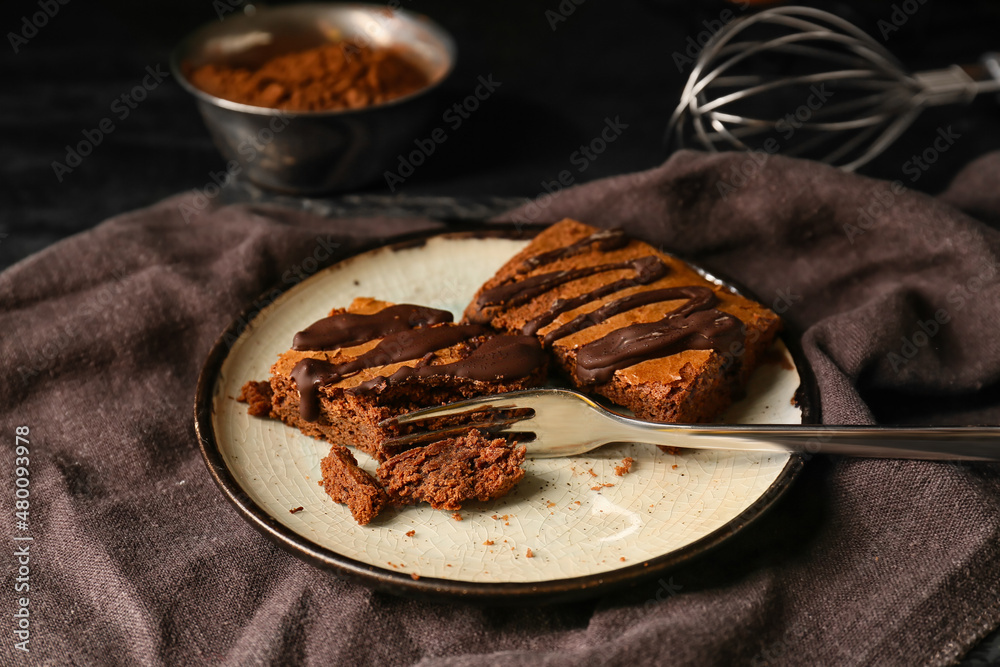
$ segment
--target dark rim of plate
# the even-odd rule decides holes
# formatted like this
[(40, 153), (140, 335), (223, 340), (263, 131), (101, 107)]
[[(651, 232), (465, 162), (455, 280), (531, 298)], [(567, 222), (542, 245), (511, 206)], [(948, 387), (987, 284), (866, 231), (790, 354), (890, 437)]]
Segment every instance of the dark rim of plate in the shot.
[[(250, 524), (279, 546), (310, 563), (332, 571), (344, 578), (393, 594), (437, 600), (462, 600), (487, 604), (555, 603), (592, 597), (651, 580), (713, 549), (760, 517), (782, 497), (803, 468), (805, 459), (794, 453), (768, 489), (741, 513), (713, 532), (680, 548), (657, 557), (612, 571), (578, 577), (537, 582), (507, 582), (483, 583), (425, 577), (414, 579), (407, 573), (388, 570), (352, 559), (317, 544), (283, 524), (255, 503), (239, 484), (226, 465), (215, 438), (212, 422), (213, 400), (218, 375), (231, 347), (228, 342), (245, 335), (254, 316), (267, 309), (250, 306), (232, 322), (216, 341), (199, 376), (194, 407), (195, 427), (201, 452), (212, 477), (225, 496)], [(328, 263), (324, 269), (375, 250), (400, 250), (422, 244), (434, 236), (461, 239), (484, 238), (530, 239), (549, 224), (481, 223), (469, 226), (466, 231), (436, 231), (415, 233), (389, 245), (370, 245)], [(820, 414), (817, 386), (798, 342), (800, 337), (786, 331), (782, 338), (791, 354), (802, 382), (794, 398), (803, 415), (803, 423), (818, 423)], [(758, 301), (746, 289), (714, 272), (707, 272), (688, 261), (696, 269), (739, 294)], [(307, 283), (309, 278), (295, 285), (279, 285), (261, 295), (265, 300)]]

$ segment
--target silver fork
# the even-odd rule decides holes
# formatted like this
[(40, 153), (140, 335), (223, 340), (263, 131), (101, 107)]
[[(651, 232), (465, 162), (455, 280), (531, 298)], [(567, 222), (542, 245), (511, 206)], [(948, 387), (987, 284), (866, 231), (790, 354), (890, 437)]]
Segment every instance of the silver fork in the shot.
[(419, 410), (383, 421), (380, 426), (391, 429), (425, 420), (464, 414), (477, 416), (478, 421), (399, 436), (383, 443), (386, 453), (391, 454), (434, 441), (462, 434), (474, 428), (492, 434), (518, 434), (527, 439), (527, 454), (535, 459), (578, 455), (612, 442), (635, 442), (684, 448), (769, 452), (802, 452), (885, 458), (944, 460), (1000, 460), (1000, 426), (925, 427), (722, 424), (667, 424), (642, 421), (611, 412), (584, 395), (564, 389), (535, 389), (482, 397)]

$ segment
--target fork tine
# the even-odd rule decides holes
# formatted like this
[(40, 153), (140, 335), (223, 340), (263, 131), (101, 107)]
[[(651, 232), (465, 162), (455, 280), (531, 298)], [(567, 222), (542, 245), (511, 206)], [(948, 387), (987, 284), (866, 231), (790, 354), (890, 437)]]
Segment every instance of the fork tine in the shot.
[(519, 403), (522, 397), (536, 392), (512, 392), (468, 399), (435, 407), (424, 408), (384, 420), (379, 423), (379, 427), (383, 429), (391, 429), (407, 423), (466, 412), (474, 412), (476, 408), (488, 408), (498, 410), (505, 410), (527, 407)]
[(466, 424), (430, 431), (421, 431), (383, 441), (381, 447), (386, 456), (393, 456), (403, 451), (445, 439), (460, 436), (474, 429), (488, 435), (494, 435), (498, 434), (513, 435), (505, 429), (521, 421), (521, 417), (511, 419), (499, 420)]

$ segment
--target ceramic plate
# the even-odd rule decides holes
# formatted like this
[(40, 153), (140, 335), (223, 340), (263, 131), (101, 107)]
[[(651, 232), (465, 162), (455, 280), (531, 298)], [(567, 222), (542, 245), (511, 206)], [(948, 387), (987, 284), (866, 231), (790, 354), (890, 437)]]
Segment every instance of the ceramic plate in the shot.
[[(468, 503), (458, 514), (418, 505), (387, 511), (366, 527), (357, 525), (346, 507), (330, 501), (320, 486), (320, 462), (330, 447), (277, 421), (247, 416), (246, 406), (234, 400), (245, 381), (266, 379), (277, 356), (289, 348), (294, 333), (359, 295), (450, 309), (458, 318), (478, 287), (528, 242), (509, 235), (449, 234), (366, 252), (329, 267), (283, 293), (247, 324), (243, 316), (221, 337), (202, 372), (196, 405), (196, 426), (209, 469), (225, 494), (252, 524), (286, 548), (312, 562), (383, 589), (440, 596), (459, 595), (497, 602), (525, 598), (555, 600), (594, 594), (657, 574), (735, 533), (774, 502), (801, 466), (800, 459), (789, 455), (690, 450), (674, 456), (644, 444), (609, 445), (579, 458), (528, 460), (525, 477), (508, 496), (489, 503)], [(747, 423), (802, 423), (804, 414), (794, 399), (801, 377), (788, 350), (779, 342), (776, 350), (785, 363), (765, 363), (751, 379), (747, 397), (728, 411), (722, 420)], [(614, 471), (626, 456), (634, 460), (631, 471), (620, 477)], [(358, 451), (360, 466), (374, 473), (376, 461)]]

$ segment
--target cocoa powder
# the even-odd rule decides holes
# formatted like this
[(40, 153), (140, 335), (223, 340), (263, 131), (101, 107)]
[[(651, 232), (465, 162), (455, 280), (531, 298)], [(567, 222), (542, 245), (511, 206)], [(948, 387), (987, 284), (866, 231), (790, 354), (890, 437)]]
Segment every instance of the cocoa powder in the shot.
[(429, 84), (429, 76), (398, 48), (373, 48), (343, 41), (271, 58), (255, 69), (208, 64), (199, 67), (185, 66), (185, 74), (193, 85), (214, 96), (249, 105), (293, 111), (328, 111), (354, 109), (379, 104), (416, 92)]

